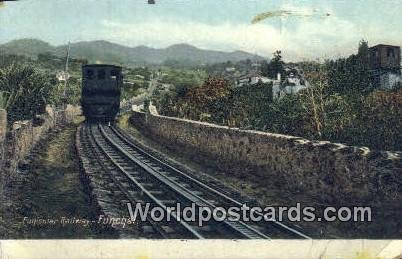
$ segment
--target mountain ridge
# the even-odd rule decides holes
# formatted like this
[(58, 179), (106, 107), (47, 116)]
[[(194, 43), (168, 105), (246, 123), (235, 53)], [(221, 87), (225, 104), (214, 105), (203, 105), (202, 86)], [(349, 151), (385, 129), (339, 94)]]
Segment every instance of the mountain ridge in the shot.
[[(174, 60), (196, 65), (218, 63), (230, 61), (235, 62), (246, 59), (257, 60), (265, 59), (263, 57), (239, 50), (229, 52), (213, 50), (202, 49), (186, 43), (173, 44), (165, 48), (154, 48), (142, 45), (131, 47), (116, 43), (104, 40), (96, 40), (94, 41), (82, 41), (71, 43), (71, 47), (70, 51), (71, 57), (86, 59), (90, 62), (114, 63), (128, 65), (127, 66), (152, 64), (159, 65), (168, 60)], [(50, 53), (61, 57), (66, 55), (67, 45), (54, 46), (45, 41), (36, 39), (25, 38), (23, 39), (13, 40), (0, 45), (0, 53), (25, 55), (31, 57), (36, 58), (38, 54), (45, 53)]]

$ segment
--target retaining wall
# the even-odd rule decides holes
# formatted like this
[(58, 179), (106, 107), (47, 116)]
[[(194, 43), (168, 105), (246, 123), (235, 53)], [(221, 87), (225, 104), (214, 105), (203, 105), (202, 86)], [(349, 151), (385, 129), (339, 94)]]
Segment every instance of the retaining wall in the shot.
[(156, 113), (142, 113), (135, 110), (130, 119), (131, 123), (151, 138), (199, 162), (211, 164), (216, 167), (225, 171), (228, 175), (233, 174), (241, 178), (255, 179), (260, 183), (266, 183), (267, 187), (274, 185), (294, 193), (298, 192), (320, 198), (321, 202), (330, 204), (341, 203), (345, 204), (345, 199), (356, 201), (369, 201), (375, 197), (385, 197), (389, 199), (397, 199), (401, 197), (402, 189), (402, 157), (400, 152), (373, 151), (365, 147), (355, 147), (323, 141), (311, 141), (298, 137), (248, 130), (243, 130), (194, 121), (157, 115)]
[(0, 181), (5, 182), (15, 174), (17, 166), (39, 140), (44, 137), (49, 130), (53, 128), (60, 127), (72, 122), (75, 116), (80, 114), (80, 108), (68, 105), (65, 110), (57, 110), (50, 106), (46, 106), (46, 113), (38, 116), (38, 124), (35, 126), (32, 120), (20, 121), (14, 122), (12, 126), (8, 130), (7, 121), (7, 115), (4, 110), (0, 110), (0, 144), (1, 156), (0, 167), (1, 177)]
[[(0, 169), (2, 172), (3, 164), (5, 156), (4, 144), (6, 136), (7, 130), (7, 113), (4, 109), (0, 109)], [(1, 181), (1, 177), (0, 180)], [(1, 183), (0, 184), (1, 186)]]

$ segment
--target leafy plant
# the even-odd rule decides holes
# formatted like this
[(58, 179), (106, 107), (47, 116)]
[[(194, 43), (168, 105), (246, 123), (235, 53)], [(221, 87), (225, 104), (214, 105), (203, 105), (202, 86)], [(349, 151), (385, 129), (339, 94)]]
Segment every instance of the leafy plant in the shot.
[(52, 90), (52, 86), (48, 77), (30, 66), (14, 64), (0, 70), (0, 86), (2, 105), (8, 112), (8, 120), (11, 122), (18, 120), (34, 118), (36, 114), (43, 112), (46, 105), (51, 98)]

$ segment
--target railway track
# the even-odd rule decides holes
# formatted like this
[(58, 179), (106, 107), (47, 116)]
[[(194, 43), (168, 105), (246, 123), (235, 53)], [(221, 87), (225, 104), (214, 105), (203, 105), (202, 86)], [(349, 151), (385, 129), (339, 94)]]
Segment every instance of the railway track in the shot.
[[(310, 238), (294, 228), (285, 225), (279, 222), (267, 222), (253, 223), (240, 221), (222, 220), (209, 220), (199, 227), (198, 220), (191, 221), (177, 220), (180, 216), (178, 211), (174, 211), (170, 209), (180, 203), (181, 208), (194, 206), (198, 212), (207, 207), (213, 210), (219, 207), (226, 209), (233, 207), (241, 207), (243, 203), (231, 197), (221, 190), (209, 186), (194, 177), (183, 172), (152, 155), (131, 141), (129, 136), (114, 127), (98, 124), (85, 124), (80, 127), (78, 136), (80, 144), (78, 148), (85, 171), (90, 171), (89, 175), (97, 200), (104, 204), (108, 209), (103, 213), (117, 217), (122, 217), (122, 213), (127, 215), (127, 203), (134, 205), (138, 203), (150, 204), (151, 208), (156, 207), (163, 210), (165, 215), (169, 215), (172, 220), (168, 221), (166, 219), (157, 222), (148, 216), (146, 223), (142, 222), (138, 229), (151, 229), (151, 237), (170, 238), (194, 238), (198, 239), (213, 238), (256, 239), (283, 238)], [(201, 215), (196, 215), (196, 220)]]

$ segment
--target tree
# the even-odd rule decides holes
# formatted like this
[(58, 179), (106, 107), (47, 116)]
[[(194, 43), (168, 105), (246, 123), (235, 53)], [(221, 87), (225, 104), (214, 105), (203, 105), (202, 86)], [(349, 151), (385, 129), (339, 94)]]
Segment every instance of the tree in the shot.
[(278, 50), (274, 52), (274, 57), (272, 61), (271, 60), (273, 71), (275, 74), (275, 75), (279, 73), (283, 74), (284, 68), (284, 63), (282, 59), (281, 51), (279, 50)]
[(368, 64), (369, 55), (369, 51), (368, 42), (363, 39), (359, 42), (358, 52), (358, 56), (362, 59), (362, 61)]
[(332, 60), (326, 62), (328, 74), (328, 81), (329, 85), (328, 89), (330, 93), (336, 93), (348, 95), (355, 97), (359, 95), (368, 93), (372, 90), (370, 78), (369, 55), (368, 41), (360, 41), (357, 55), (352, 55), (347, 58), (338, 59), (334, 61)]
[(324, 121), (324, 90), (327, 86), (327, 80), (325, 72), (323, 67), (320, 67), (317, 71), (311, 72), (307, 72), (306, 76), (312, 86), (306, 89), (301, 94), (304, 98), (304, 106), (307, 117), (311, 124), (312, 131), (318, 138), (322, 138), (322, 129)]
[(225, 80), (221, 78), (214, 78), (210, 77), (200, 86), (189, 89), (185, 97), (188, 108), (187, 110), (190, 118), (199, 119), (202, 114), (208, 114), (216, 121), (223, 121), (226, 99), (230, 92), (229, 83)]
[(361, 145), (367, 145), (371, 147), (375, 147), (376, 149), (391, 150), (402, 150), (402, 90), (392, 91), (383, 91), (377, 90), (365, 97), (364, 102), (363, 109), (360, 110), (355, 127), (356, 129), (354, 136), (359, 138), (353, 140)]
[(271, 78), (276, 78), (278, 73), (283, 74), (284, 72), (284, 63), (282, 59), (282, 55), (280, 50), (278, 50), (273, 53), (273, 58), (269, 63), (265, 62), (262, 65), (262, 69), (261, 67), (262, 73), (263, 75), (268, 77)]
[(229, 126), (243, 128), (260, 128), (264, 127), (263, 122), (263, 116), (265, 112), (269, 109), (269, 106), (272, 101), (272, 83), (262, 83), (260, 80), (258, 83), (251, 86), (240, 87), (232, 89), (226, 105), (227, 106), (226, 110), (227, 124)]

